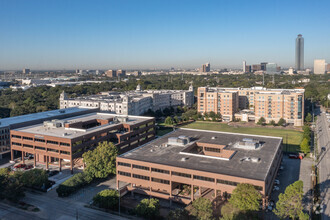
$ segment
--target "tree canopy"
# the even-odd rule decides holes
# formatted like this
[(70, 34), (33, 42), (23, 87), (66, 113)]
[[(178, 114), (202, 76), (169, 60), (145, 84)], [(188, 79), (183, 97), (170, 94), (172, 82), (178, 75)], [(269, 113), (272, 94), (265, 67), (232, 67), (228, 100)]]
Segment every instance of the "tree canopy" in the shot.
[(88, 151), (83, 154), (83, 159), (86, 164), (86, 167), (85, 172), (86, 172), (94, 178), (105, 178), (110, 174), (115, 174), (116, 172), (116, 157), (118, 153), (118, 149), (117, 148), (113, 143), (107, 142), (101, 142), (97, 147), (97, 148), (91, 151)]
[(279, 199), (277, 203), (276, 204), (276, 208), (274, 212), (279, 218), (283, 219), (289, 217), (292, 219), (298, 218), (300, 214), (301, 215), (303, 208), (302, 204), (303, 192), (303, 182), (300, 180), (293, 183), (286, 188), (284, 193), (279, 194)]
[(193, 208), (191, 212), (193, 216), (194, 216), (199, 220), (209, 220), (213, 219), (213, 213), (212, 204), (210, 200), (206, 198), (202, 197), (199, 197), (199, 198), (195, 200), (192, 202), (192, 206)]
[(260, 193), (260, 192), (257, 191), (253, 185), (244, 183), (242, 183), (237, 185), (237, 186), (234, 190), (229, 201), (232, 205), (236, 207), (242, 211), (256, 211), (259, 209), (260, 205), (260, 201), (262, 197)]
[(160, 207), (159, 200), (154, 198), (150, 198), (152, 199), (144, 199), (139, 203), (135, 209), (136, 214), (139, 216), (149, 219), (154, 219), (159, 216), (160, 213), (159, 212)]

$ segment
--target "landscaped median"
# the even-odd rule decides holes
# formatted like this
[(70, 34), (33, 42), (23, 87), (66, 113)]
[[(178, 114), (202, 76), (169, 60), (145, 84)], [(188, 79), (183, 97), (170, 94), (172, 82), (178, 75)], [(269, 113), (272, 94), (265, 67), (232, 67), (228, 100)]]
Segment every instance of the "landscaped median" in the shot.
[(247, 127), (233, 126), (223, 123), (215, 122), (211, 122), (198, 121), (186, 125), (182, 127), (185, 128), (198, 129), (205, 130), (220, 131), (224, 132), (239, 133), (251, 134), (256, 135), (270, 136), (283, 137), (283, 151), (290, 152), (298, 152), (300, 148), (300, 144), (302, 140), (303, 136), (302, 132), (296, 130), (279, 128), (273, 127), (275, 128), (265, 127)]

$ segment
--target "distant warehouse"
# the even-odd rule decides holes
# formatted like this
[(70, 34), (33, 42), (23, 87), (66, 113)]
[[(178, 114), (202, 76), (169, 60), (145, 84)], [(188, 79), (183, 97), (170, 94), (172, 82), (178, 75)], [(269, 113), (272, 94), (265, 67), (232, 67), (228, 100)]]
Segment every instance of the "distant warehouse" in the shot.
[(172, 201), (188, 204), (196, 198), (205, 196), (206, 194), (213, 195), (213, 198), (217, 196), (228, 197), (239, 183), (248, 183), (253, 185), (263, 196), (263, 201), (266, 205), (273, 188), (274, 181), (282, 159), (282, 138), (261, 136), (190, 129), (179, 129), (173, 132), (117, 157), (117, 188), (122, 181), (128, 185), (127, 189), (133, 193), (147, 194), (154, 197), (166, 199)]

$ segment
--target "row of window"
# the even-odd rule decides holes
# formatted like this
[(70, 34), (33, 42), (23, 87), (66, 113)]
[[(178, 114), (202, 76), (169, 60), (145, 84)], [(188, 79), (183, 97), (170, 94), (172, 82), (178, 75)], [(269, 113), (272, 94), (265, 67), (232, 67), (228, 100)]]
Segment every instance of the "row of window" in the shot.
[[(59, 142), (55, 141), (47, 140), (47, 144), (51, 144), (58, 145), (59, 143)], [(35, 138), (34, 141), (39, 142), (45, 143), (46, 141), (43, 139)], [(28, 140), (33, 141), (33, 138), (29, 137), (27, 137), (23, 136), (23, 140)], [(60, 144), (62, 146), (70, 146), (70, 144), (68, 143), (60, 142)], [(12, 138), (16, 138), (21, 139), (22, 137), (18, 135), (12, 135)]]
[(219, 148), (205, 147), (204, 148), (205, 152), (206, 151), (220, 153), (220, 149)]
[[(152, 177), (151, 180), (151, 181), (155, 182), (169, 185), (170, 183), (170, 181), (162, 179)], [(141, 179), (146, 180), (150, 180), (150, 177), (136, 174), (133, 174), (133, 178)], [(131, 177), (131, 173), (124, 172), (122, 171), (118, 171), (118, 174), (124, 176)]]

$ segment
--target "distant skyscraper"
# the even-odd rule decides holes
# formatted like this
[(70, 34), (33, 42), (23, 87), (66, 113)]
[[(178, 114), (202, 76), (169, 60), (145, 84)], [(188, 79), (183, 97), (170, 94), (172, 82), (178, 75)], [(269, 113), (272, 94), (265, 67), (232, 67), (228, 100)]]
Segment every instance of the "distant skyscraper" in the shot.
[(23, 74), (30, 74), (30, 69), (24, 68), (23, 70)]
[(325, 74), (326, 68), (325, 70), (326, 63), (325, 65), (325, 60), (323, 59), (318, 59), (314, 60), (314, 74)]
[(300, 33), (296, 39), (296, 47), (295, 62), (296, 70), (303, 70), (304, 68), (304, 39)]
[(266, 68), (267, 62), (263, 62), (259, 65), (261, 65), (261, 70), (266, 71)]
[(243, 61), (243, 72), (246, 73), (246, 61)]
[(267, 63), (266, 66), (266, 73), (269, 74), (276, 74), (280, 73), (278, 71), (277, 64), (275, 63)]
[(205, 63), (207, 64), (203, 64), (202, 68), (202, 72), (210, 72), (210, 63)]

